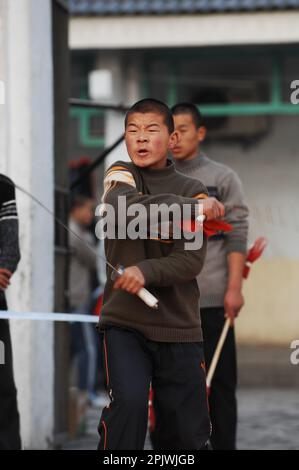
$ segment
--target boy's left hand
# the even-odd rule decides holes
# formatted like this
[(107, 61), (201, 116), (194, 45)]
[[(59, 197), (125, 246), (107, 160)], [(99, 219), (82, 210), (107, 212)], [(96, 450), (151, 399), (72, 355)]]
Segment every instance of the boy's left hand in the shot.
[(126, 291), (132, 294), (137, 294), (141, 288), (145, 286), (145, 280), (143, 274), (137, 266), (132, 266), (125, 269), (123, 275), (119, 276), (114, 284), (114, 289), (121, 289)]
[(244, 298), (241, 291), (238, 289), (229, 288), (226, 293), (225, 296), (224, 300), (225, 316), (226, 318), (230, 318), (232, 325), (234, 320), (238, 315), (244, 304)]

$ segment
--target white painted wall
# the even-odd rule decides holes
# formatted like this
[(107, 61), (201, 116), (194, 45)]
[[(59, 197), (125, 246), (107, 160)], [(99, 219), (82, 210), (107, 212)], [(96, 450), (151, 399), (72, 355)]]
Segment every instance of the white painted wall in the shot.
[[(5, 94), (4, 71), (4, 38), (5, 34), (4, 27), (5, 22), (4, 21), (4, 15), (5, 9), (4, 0), (0, 0), (0, 80), (2, 83), (2, 87)], [(6, 172), (6, 162), (4, 157), (5, 151), (5, 108), (4, 103), (0, 101), (0, 172)]]
[[(139, 86), (138, 67), (136, 63), (128, 63), (124, 64), (121, 56), (114, 52), (113, 55), (100, 54), (95, 67), (96, 70), (109, 70), (112, 77), (112, 96), (105, 100), (110, 104), (125, 104), (130, 105), (139, 99)], [(121, 135), (124, 131), (124, 120), (125, 114), (117, 111), (105, 111), (105, 136), (106, 146), (113, 144)], [(106, 169), (115, 161), (119, 160), (130, 161), (126, 149), (124, 141), (108, 156), (105, 162)], [(100, 102), (106, 102), (102, 98)]]
[[(48, 207), (53, 210), (53, 105), (51, 0), (1, 0), (2, 8), (0, 12), (4, 18), (5, 29), (4, 42), (0, 42), (0, 54), (4, 57), (5, 77), (7, 96), (6, 104), (1, 111), (5, 121), (1, 120), (1, 161), (0, 168), (18, 184), (30, 191)], [(46, 449), (53, 438), (54, 398), (53, 323), (20, 321), (11, 324), (13, 344), (15, 379), (18, 391), (19, 408), (21, 417), (21, 431), (24, 448)], [(22, 259), (9, 292), (9, 308), (16, 311), (51, 311), (53, 307), (54, 242), (53, 237), (53, 219), (26, 196), (18, 192), (17, 201), (20, 218), (20, 242)], [(6, 127), (3, 133), (3, 121)]]
[(295, 43), (299, 41), (299, 11), (237, 13), (186, 15), (165, 15), (108, 17), (72, 17), (70, 23), (70, 32), (69, 41), (71, 49), (117, 49), (161, 47), (183, 47), (206, 46), (241, 45)]
[(265, 138), (250, 148), (246, 150), (239, 145), (215, 145), (207, 147), (211, 157), (218, 161), (228, 164), (236, 170), (242, 179), (251, 211), (251, 239), (255, 238), (259, 234), (267, 235), (271, 242), (266, 254), (268, 258), (279, 257), (285, 257), (299, 260), (299, 245), (298, 241), (299, 227), (298, 191), (299, 169), (299, 153), (298, 136), (299, 116), (287, 117), (273, 117), (270, 132)]

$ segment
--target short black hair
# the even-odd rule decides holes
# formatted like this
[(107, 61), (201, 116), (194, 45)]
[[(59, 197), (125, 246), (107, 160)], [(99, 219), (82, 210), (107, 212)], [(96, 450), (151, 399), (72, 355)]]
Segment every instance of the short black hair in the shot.
[(201, 113), (195, 104), (188, 102), (181, 102), (183, 103), (179, 103), (172, 107), (171, 111), (172, 111), (173, 116), (176, 115), (183, 114), (187, 114), (191, 115), (193, 122), (197, 129), (203, 126), (204, 126), (204, 121), (203, 117)]
[(92, 197), (88, 196), (84, 194), (76, 194), (72, 196), (70, 202), (70, 210), (72, 211), (77, 208), (81, 208), (84, 207), (86, 203), (92, 200)]
[(160, 115), (164, 117), (164, 122), (170, 134), (174, 132), (174, 122), (171, 110), (166, 104), (161, 101), (151, 98), (147, 98), (141, 100), (137, 102), (127, 111), (125, 119), (125, 128), (127, 125), (128, 117), (134, 113), (140, 113), (144, 114), (149, 113), (155, 113)]

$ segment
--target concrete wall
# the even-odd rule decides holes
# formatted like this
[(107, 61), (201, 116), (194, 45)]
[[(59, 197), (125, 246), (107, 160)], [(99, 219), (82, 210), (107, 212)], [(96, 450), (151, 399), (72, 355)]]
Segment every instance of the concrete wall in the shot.
[[(53, 102), (51, 10), (51, 0), (1, 0), (0, 13), (5, 26), (4, 41), (0, 43), (0, 52), (4, 65), (4, 75), (6, 86), (6, 103), (1, 110), (1, 151), (0, 170), (10, 176), (18, 184), (30, 191), (48, 207), (53, 210)], [(44, 449), (50, 445), (53, 432), (53, 324), (49, 323), (20, 321), (11, 323), (13, 345), (15, 377), (18, 393), (22, 440), (25, 448)], [(20, 219), (20, 241), (22, 258), (8, 295), (9, 309), (17, 311), (51, 311), (53, 307), (53, 274), (54, 258), (53, 221), (46, 212), (21, 193), (17, 191), (17, 202)]]
[(70, 46), (74, 49), (117, 49), (161, 47), (173, 47), (216, 46), (244, 44), (278, 44), (299, 42), (299, 31), (298, 27), (299, 11), (293, 11), (259, 12), (237, 13), (185, 15), (171, 15), (125, 16), (119, 17), (115, 16), (99, 17), (72, 17), (70, 25)]
[[(139, 72), (138, 61), (128, 61), (120, 54), (114, 52), (113, 55), (109, 54), (101, 53), (96, 61), (95, 69), (109, 70), (111, 74), (113, 82), (113, 89), (112, 96), (107, 98), (107, 103), (116, 105), (121, 104), (131, 104), (140, 99), (139, 80)], [(105, 111), (105, 136), (106, 146), (113, 144), (121, 135), (124, 131), (124, 120), (125, 114), (117, 111)], [(114, 161), (121, 160), (130, 160), (126, 150), (124, 142), (111, 152), (105, 161), (106, 168), (110, 166)], [(105, 99), (101, 99), (101, 102), (105, 102)]]
[[(5, 34), (4, 25), (4, 11), (5, 13), (4, 6), (5, 8), (4, 0), (0, 0), (0, 83), (1, 90), (5, 95), (4, 71), (4, 38)], [(5, 164), (3, 156), (5, 151), (5, 113), (4, 100), (5, 96), (0, 96), (0, 171), (4, 171)]]
[(244, 284), (246, 304), (237, 323), (238, 342), (242, 344), (256, 344), (289, 345), (292, 340), (299, 338), (299, 300), (298, 296), (299, 274), (299, 246), (298, 241), (299, 229), (298, 184), (299, 177), (298, 116), (292, 117), (273, 117), (271, 130), (266, 137), (247, 150), (237, 145), (212, 145), (207, 148), (207, 152), (210, 157), (227, 164), (236, 170), (244, 184), (245, 193), (250, 209), (250, 239), (252, 243), (258, 236), (266, 236), (269, 240), (269, 245), (263, 258), (252, 267), (251, 277)]

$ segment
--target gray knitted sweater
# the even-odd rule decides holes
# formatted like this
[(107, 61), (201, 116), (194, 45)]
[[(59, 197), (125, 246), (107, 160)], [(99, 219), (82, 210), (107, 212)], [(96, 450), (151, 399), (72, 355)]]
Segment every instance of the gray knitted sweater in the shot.
[[(18, 220), (15, 197), (15, 190), (12, 181), (8, 178), (0, 174), (0, 268), (4, 269), (4, 268), (12, 272), (16, 270), (20, 258), (18, 234)], [(4, 292), (0, 289), (0, 302), (3, 302), (5, 298)]]
[(200, 291), (200, 302), (201, 308), (216, 307), (223, 307), (224, 297), (226, 290), (228, 278), (228, 272), (227, 255), (232, 252), (237, 252), (246, 253), (247, 249), (248, 223), (248, 209), (245, 203), (241, 181), (235, 172), (227, 166), (211, 160), (201, 153), (200, 155), (191, 160), (187, 161), (176, 161), (176, 169), (184, 174), (198, 179), (207, 187), (210, 196), (215, 197), (222, 202), (225, 206), (226, 211), (225, 220), (233, 226), (233, 231), (229, 233), (216, 235), (209, 238), (206, 260), (203, 268), (197, 279)]

